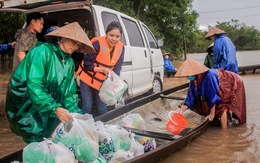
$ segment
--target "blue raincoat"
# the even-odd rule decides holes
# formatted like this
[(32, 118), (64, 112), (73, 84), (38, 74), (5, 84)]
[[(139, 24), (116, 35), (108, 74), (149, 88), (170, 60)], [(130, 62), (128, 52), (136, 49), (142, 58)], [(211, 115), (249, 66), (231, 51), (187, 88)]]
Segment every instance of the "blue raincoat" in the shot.
[(166, 71), (176, 71), (173, 69), (177, 68), (173, 65), (172, 65), (171, 61), (168, 59), (164, 58), (164, 67)]
[(190, 108), (194, 108), (196, 104), (196, 98), (199, 98), (203, 100), (208, 102), (209, 108), (211, 108), (217, 103), (221, 101), (221, 100), (218, 94), (217, 94), (220, 89), (219, 86), (219, 81), (218, 74), (216, 69), (211, 69), (206, 72), (205, 71), (205, 76), (201, 84), (196, 86), (194, 82), (190, 82), (190, 86), (189, 87), (187, 96), (185, 100), (185, 104)]
[(11, 43), (7, 43), (9, 44), (0, 44), (0, 54), (9, 52), (10, 49), (12, 49), (12, 47)]
[(246, 123), (246, 101), (245, 90), (243, 81), (240, 76), (232, 72), (219, 69), (211, 69), (204, 73), (204, 77), (202, 81), (198, 86), (195, 81), (191, 81), (189, 87), (187, 96), (185, 100), (185, 104), (191, 109), (200, 114), (206, 116), (210, 114), (210, 110), (215, 104), (215, 116), (214, 121), (217, 122), (222, 115), (222, 114), (226, 109), (230, 109), (232, 112), (232, 117), (238, 119), (240, 125), (241, 124)]
[(219, 34), (216, 39), (214, 43), (214, 64), (213, 68), (217, 69), (218, 68), (222, 68), (220, 69), (231, 71), (237, 74), (238, 74), (238, 65), (236, 55), (236, 49), (234, 45), (230, 39), (225, 35), (227, 34)]

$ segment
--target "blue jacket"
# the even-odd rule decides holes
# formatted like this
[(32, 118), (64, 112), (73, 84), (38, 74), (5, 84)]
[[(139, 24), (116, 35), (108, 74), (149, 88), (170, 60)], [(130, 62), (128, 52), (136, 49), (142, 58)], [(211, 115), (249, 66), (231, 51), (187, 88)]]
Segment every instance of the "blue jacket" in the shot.
[(218, 68), (222, 68), (220, 69), (231, 71), (238, 74), (238, 65), (236, 55), (236, 49), (234, 45), (230, 39), (225, 35), (227, 34), (222, 34), (218, 35), (214, 43), (214, 64), (213, 68), (217, 69)]
[(177, 68), (173, 65), (172, 65), (171, 61), (168, 59), (164, 58), (164, 67), (166, 71), (176, 71), (173, 69)]
[(12, 47), (11, 43), (7, 43), (9, 44), (0, 44), (0, 54), (5, 53), (7, 53)]
[(203, 80), (201, 84), (196, 86), (194, 82), (190, 82), (189, 89), (188, 87), (188, 92), (187, 96), (185, 100), (185, 104), (190, 108), (196, 107), (195, 106), (197, 97), (201, 98), (206, 99), (208, 103), (210, 108), (211, 108), (217, 103), (221, 101), (221, 99), (218, 94), (217, 94), (220, 89), (219, 86), (219, 78), (218, 73), (216, 69), (211, 69), (206, 72)]

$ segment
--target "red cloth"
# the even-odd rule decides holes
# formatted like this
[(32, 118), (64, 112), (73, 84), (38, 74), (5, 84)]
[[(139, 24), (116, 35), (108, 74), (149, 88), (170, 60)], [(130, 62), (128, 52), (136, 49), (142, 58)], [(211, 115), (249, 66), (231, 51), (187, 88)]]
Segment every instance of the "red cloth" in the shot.
[[(219, 124), (219, 120), (221, 117), (224, 111), (229, 110), (233, 111), (233, 118), (239, 119), (238, 120), (240, 125), (241, 124), (246, 123), (246, 98), (244, 85), (243, 81), (240, 76), (230, 71), (226, 71), (221, 69), (217, 69), (218, 74), (219, 78), (219, 86), (220, 90), (218, 93), (221, 99), (221, 102), (217, 103), (215, 107), (215, 113), (214, 124)], [(195, 110), (198, 114), (206, 116), (210, 114), (210, 109), (207, 101), (203, 101), (198, 98), (197, 99), (197, 105)]]
[(233, 117), (238, 119), (240, 124), (246, 123), (246, 98), (244, 85), (243, 81), (240, 76), (232, 72), (219, 69), (217, 69), (219, 76), (220, 86), (219, 84), (220, 89), (219, 93), (221, 100), (221, 102), (216, 105), (216, 109), (221, 109), (221, 110), (226, 107), (226, 108), (230, 109), (233, 113)]

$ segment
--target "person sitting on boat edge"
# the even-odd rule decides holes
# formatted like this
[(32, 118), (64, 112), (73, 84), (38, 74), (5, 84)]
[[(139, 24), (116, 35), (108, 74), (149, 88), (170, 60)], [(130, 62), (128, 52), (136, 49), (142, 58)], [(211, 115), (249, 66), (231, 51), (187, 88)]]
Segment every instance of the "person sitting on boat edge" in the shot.
[(164, 67), (166, 74), (167, 77), (170, 77), (172, 74), (174, 76), (177, 70), (176, 66), (173, 65), (170, 59), (170, 54), (165, 54), (164, 57)]
[(78, 96), (76, 92), (76, 85), (74, 79), (74, 63), (71, 55), (74, 51), (79, 50), (86, 52), (95, 52), (86, 34), (77, 22), (74, 22), (58, 29), (46, 35), (46, 37), (60, 37), (59, 44), (48, 43), (44, 43), (37, 45), (32, 49), (28, 53), (19, 65), (11, 77), (9, 86), (10, 88), (6, 97), (6, 112), (12, 131), (23, 138), (26, 143), (42, 141), (44, 137), (49, 138), (54, 130), (60, 122), (66, 122), (74, 118), (68, 113), (81, 113), (81, 109), (78, 106)]
[(204, 61), (204, 65), (209, 68), (212, 68), (214, 65), (214, 42), (210, 45), (209, 46), (206, 51), (208, 52), (208, 53), (205, 58)]
[(202, 64), (191, 59), (187, 59), (182, 65), (179, 69), (175, 75), (175, 77), (188, 77), (188, 80), (190, 80), (187, 96), (184, 102), (179, 113), (183, 113), (185, 111), (189, 108), (194, 111), (201, 115), (207, 116), (207, 119), (213, 122), (210, 124), (221, 126), (221, 128), (227, 128), (228, 122), (228, 112), (232, 110), (232, 117), (238, 120), (239, 124), (243, 124), (246, 123), (246, 98), (243, 80), (242, 80), (240, 76), (232, 72), (219, 69), (210, 69), (206, 67)]
[(214, 69), (220, 68), (224, 70), (232, 71), (233, 72), (237, 74), (238, 74), (238, 64), (236, 54), (236, 48), (231, 39), (226, 36), (226, 32), (218, 28), (214, 27), (212, 27), (209, 31), (204, 38), (208, 40), (210, 40), (214, 41), (214, 66), (211, 68), (216, 68)]

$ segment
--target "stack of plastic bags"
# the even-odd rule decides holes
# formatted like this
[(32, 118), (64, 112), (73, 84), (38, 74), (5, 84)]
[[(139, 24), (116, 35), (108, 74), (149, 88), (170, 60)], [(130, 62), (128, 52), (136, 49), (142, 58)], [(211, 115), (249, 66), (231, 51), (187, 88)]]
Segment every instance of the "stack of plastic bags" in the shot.
[[(128, 127), (132, 128), (145, 130), (145, 122), (143, 118), (142, 118), (140, 114), (130, 114), (126, 116), (125, 116), (119, 124), (122, 126)], [(156, 148), (156, 146), (155, 139), (153, 138), (143, 136), (135, 135), (134, 138), (135, 140), (144, 146), (144, 152), (148, 152)]]
[[(46, 139), (41, 142), (32, 143), (24, 148), (23, 157), (23, 161), (26, 163), (73, 163), (77, 161), (83, 163), (87, 162), (96, 163), (108, 163), (123, 162), (139, 155), (144, 154), (146, 148), (145, 143), (152, 140), (151, 138), (147, 139), (147, 137), (139, 137), (132, 133), (127, 131), (118, 124), (105, 124), (99, 121), (95, 122), (91, 114), (84, 114), (72, 113), (74, 120), (59, 124), (52, 135), (50, 140)], [(129, 115), (127, 123), (130, 126), (143, 123), (138, 115)], [(152, 143), (153, 150), (156, 145)], [(144, 125), (136, 125), (140, 127)], [(130, 123), (134, 121), (137, 123)]]
[(99, 150), (98, 139), (98, 135), (92, 115), (88, 114), (83, 115), (74, 113), (73, 116), (74, 120), (65, 123), (61, 123), (56, 129), (56, 134), (53, 135), (54, 140), (53, 141), (57, 143), (58, 142), (62, 143), (63, 144), (73, 152), (77, 160), (81, 161), (82, 162), (88, 162), (96, 160), (98, 157)]

